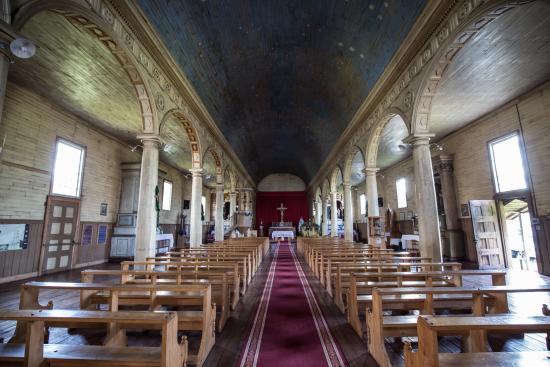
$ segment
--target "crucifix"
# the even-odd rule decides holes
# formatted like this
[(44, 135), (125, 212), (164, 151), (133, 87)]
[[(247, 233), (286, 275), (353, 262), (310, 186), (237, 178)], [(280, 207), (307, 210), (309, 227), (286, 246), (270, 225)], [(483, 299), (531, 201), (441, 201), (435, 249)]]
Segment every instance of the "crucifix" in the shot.
[(286, 209), (287, 211), (287, 208), (283, 206), (283, 202), (282, 204), (281, 202), (280, 207), (276, 208), (276, 210), (280, 211), (281, 219), (280, 218), (280, 223), (283, 223), (284, 221), (284, 213)]

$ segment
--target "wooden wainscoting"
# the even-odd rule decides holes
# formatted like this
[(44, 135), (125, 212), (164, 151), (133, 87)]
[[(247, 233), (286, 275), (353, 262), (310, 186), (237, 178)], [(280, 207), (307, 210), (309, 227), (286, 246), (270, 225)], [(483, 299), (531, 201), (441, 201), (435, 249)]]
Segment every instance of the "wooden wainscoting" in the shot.
[[(75, 267), (82, 267), (108, 261), (109, 257), (111, 239), (114, 223), (88, 222), (81, 222), (79, 231), (78, 246), (76, 252), (76, 258)], [(106, 233), (104, 233), (105, 229), (106, 226)]]
[(41, 246), (43, 230), (43, 221), (21, 220), (3, 220), (0, 220), (0, 224), (29, 224), (29, 234), (28, 245), (26, 249), (18, 250), (0, 251), (0, 283), (4, 283), (37, 275), (39, 266)]

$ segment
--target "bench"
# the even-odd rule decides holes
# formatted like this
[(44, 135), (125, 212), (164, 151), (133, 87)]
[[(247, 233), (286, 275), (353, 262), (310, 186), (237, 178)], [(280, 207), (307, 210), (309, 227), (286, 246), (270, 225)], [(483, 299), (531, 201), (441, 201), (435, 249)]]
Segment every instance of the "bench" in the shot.
[[(352, 273), (349, 290), (347, 296), (347, 315), (348, 321), (359, 336), (362, 336), (363, 332), (360, 320), (360, 313), (370, 306), (372, 299), (371, 295), (374, 288), (419, 287), (443, 287), (454, 286), (458, 287), (462, 286), (462, 276), (479, 275), (491, 276), (492, 281), (492, 285), (506, 285), (506, 270), (458, 270), (456, 271), (434, 271), (412, 272), (390, 272), (380, 273), (376, 272), (358, 273)], [(506, 294), (499, 294), (494, 297), (500, 298), (500, 302), (504, 305), (503, 312), (507, 312), (508, 308)], [(409, 298), (414, 298), (414, 296), (409, 296)], [(365, 307), (358, 306), (363, 304)]]
[[(188, 360), (199, 366), (203, 363), (215, 343), (215, 325), (216, 307), (211, 301), (211, 285), (172, 285), (138, 284), (79, 283), (63, 282), (30, 282), (21, 286), (20, 295), (20, 309), (42, 309), (46, 306), (39, 305), (39, 291), (44, 290), (53, 290), (76, 291), (80, 292), (80, 309), (89, 309), (102, 304), (106, 304), (110, 311), (118, 311), (120, 305), (143, 305), (148, 306), (150, 310), (158, 310), (163, 306), (177, 307), (194, 306), (201, 310), (183, 310), (177, 311), (177, 317), (178, 330), (185, 331), (201, 331), (201, 339), (198, 354), (189, 356)], [(12, 342), (21, 342), (24, 338), (26, 327), (24, 323), (18, 321)], [(76, 328), (77, 325), (65, 324), (60, 325), (56, 324), (48, 326)], [(135, 323), (127, 328), (138, 327)]]
[[(467, 366), (472, 367), (481, 366), (485, 367), (490, 366), (550, 366), (549, 352), (486, 352), (486, 332), (510, 333), (514, 334), (521, 333), (550, 333), (550, 316), (534, 316), (500, 315), (479, 317), (472, 316), (452, 317), (419, 316), (417, 323), (417, 332), (419, 341), (417, 352), (413, 352), (410, 343), (405, 343), (405, 367)], [(466, 339), (466, 343), (469, 353), (439, 353), (438, 337), (444, 335), (463, 335)]]
[(421, 314), (428, 315), (434, 314), (436, 310), (462, 310), (469, 309), (474, 316), (482, 316), (488, 313), (497, 313), (506, 312), (506, 305), (498, 303), (503, 299), (494, 296), (498, 294), (542, 292), (550, 292), (550, 286), (521, 287), (509, 286), (489, 286), (485, 287), (443, 287), (374, 289), (372, 295), (372, 308), (367, 309), (367, 339), (369, 352), (381, 367), (387, 367), (392, 366), (385, 348), (384, 337), (409, 337), (417, 335), (417, 315), (387, 316), (383, 312), (398, 310), (414, 311), (418, 310)]
[[(8, 311), (0, 311), (0, 320), (13, 320), (26, 323), (25, 337), (22, 343), (0, 344), (0, 364), (15, 363), (21, 363), (27, 367), (40, 367), (46, 364), (60, 364), (74, 366), (142, 366), (179, 367), (184, 366), (187, 360), (187, 341), (185, 336), (179, 344), (177, 340), (178, 326), (178, 321), (176, 312), (146, 312), (140, 311), (126, 312), (93, 311), (71, 310), (12, 310)], [(108, 326), (108, 333), (105, 339), (104, 345), (78, 345), (46, 344), (44, 338), (46, 325), (56, 324), (63, 323), (82, 326), (99, 324)], [(124, 326), (134, 325), (142, 329), (161, 329), (162, 341), (160, 347), (127, 347)]]
[[(233, 292), (234, 295), (243, 295), (246, 291), (246, 281), (241, 281), (242, 278), (240, 269), (238, 263), (208, 264), (192, 264), (175, 261), (121, 261), (121, 270), (126, 271), (140, 270), (157, 271), (173, 271), (180, 272), (184, 271), (207, 272), (212, 271), (229, 273), (229, 276), (233, 278), (229, 282), (234, 285)], [(233, 300), (235, 307), (239, 297), (233, 296), (237, 298), (237, 300)]]
[(217, 272), (202, 272), (196, 271), (181, 272), (173, 271), (119, 270), (85, 270), (81, 272), (81, 282), (86, 283), (92, 283), (97, 282), (97, 277), (117, 277), (120, 284), (154, 284), (171, 285), (169, 284), (183, 285), (200, 284), (198, 285), (210, 284), (212, 291), (212, 299), (219, 310), (219, 317), (217, 317), (217, 328), (220, 333), (227, 322), (230, 315), (230, 308), (234, 309), (236, 303), (230, 305), (230, 296), (238, 302), (238, 294), (231, 294), (231, 289), (228, 281), (229, 273)]

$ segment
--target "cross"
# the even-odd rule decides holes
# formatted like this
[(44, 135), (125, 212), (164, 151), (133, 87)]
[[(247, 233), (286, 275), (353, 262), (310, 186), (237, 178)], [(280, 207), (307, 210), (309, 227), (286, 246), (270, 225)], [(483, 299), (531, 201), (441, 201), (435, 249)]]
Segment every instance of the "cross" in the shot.
[(281, 202), (280, 207), (276, 208), (276, 210), (280, 211), (281, 218), (280, 222), (283, 223), (284, 221), (284, 211), (288, 209), (282, 205), (284, 204), (282, 203)]

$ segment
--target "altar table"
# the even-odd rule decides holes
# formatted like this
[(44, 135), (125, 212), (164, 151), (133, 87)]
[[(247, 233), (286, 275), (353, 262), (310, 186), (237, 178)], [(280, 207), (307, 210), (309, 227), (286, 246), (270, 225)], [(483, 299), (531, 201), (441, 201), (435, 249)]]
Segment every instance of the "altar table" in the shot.
[(293, 239), (295, 238), (295, 234), (294, 231), (290, 230), (273, 230), (271, 235), (272, 239), (281, 238), (288, 238)]

